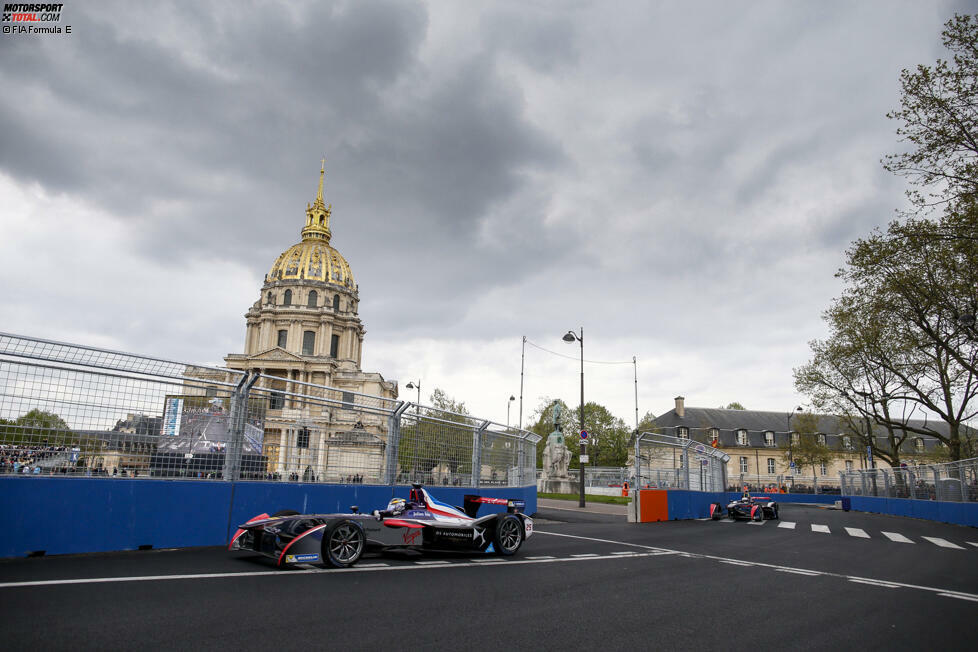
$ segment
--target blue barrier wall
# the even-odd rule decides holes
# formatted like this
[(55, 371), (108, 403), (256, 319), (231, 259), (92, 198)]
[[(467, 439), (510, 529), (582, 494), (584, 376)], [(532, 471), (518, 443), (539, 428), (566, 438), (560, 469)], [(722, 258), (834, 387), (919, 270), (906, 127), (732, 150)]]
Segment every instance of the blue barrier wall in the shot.
[(978, 503), (943, 502), (892, 498), (884, 498), (861, 496), (851, 496), (852, 509), (860, 511), (918, 518), (974, 527), (978, 527)]
[[(7, 535), (0, 540), (0, 557), (23, 556), (42, 549), (48, 554), (59, 554), (137, 549), (141, 546), (163, 548), (224, 545), (237, 525), (260, 513), (271, 513), (283, 509), (323, 513), (346, 512), (355, 504), (364, 512), (384, 507), (392, 496), (392, 486), (352, 485), (320, 485), (291, 483), (241, 482), (237, 483), (115, 478), (0, 477), (0, 518), (7, 527)], [(487, 497), (522, 498), (527, 502), (525, 513), (534, 514), (536, 507), (536, 487), (494, 489), (434, 486), (429, 490), (436, 499), (461, 506), (465, 494), (477, 493)], [(505, 510), (502, 506), (482, 505), (479, 515)], [(393, 495), (407, 498), (410, 487), (393, 487)]]
[[(670, 520), (705, 518), (709, 516), (709, 507), (711, 503), (719, 502), (724, 505), (741, 497), (741, 492), (704, 492), (670, 489), (667, 494), (668, 514)], [(756, 493), (755, 495), (769, 495), (775, 502), (785, 503), (832, 504), (841, 497), (829, 494), (800, 494)]]

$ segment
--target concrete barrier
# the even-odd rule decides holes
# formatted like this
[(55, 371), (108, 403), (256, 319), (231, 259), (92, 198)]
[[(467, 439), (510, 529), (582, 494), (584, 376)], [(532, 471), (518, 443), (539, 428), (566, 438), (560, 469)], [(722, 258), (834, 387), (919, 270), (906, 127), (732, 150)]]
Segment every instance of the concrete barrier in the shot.
[[(0, 521), (6, 525), (6, 536), (0, 538), (0, 557), (24, 556), (37, 551), (53, 554), (132, 550), (142, 547), (163, 548), (225, 545), (237, 525), (258, 514), (286, 509), (314, 513), (347, 512), (352, 504), (364, 511), (385, 507), (392, 495), (407, 497), (409, 486), (369, 485), (331, 485), (272, 482), (219, 482), (116, 478), (0, 477)], [(525, 500), (528, 515), (536, 511), (536, 486), (517, 488), (483, 488), (432, 486), (429, 490), (438, 500), (461, 506), (465, 494)], [(504, 506), (482, 505), (479, 515), (505, 510)]]

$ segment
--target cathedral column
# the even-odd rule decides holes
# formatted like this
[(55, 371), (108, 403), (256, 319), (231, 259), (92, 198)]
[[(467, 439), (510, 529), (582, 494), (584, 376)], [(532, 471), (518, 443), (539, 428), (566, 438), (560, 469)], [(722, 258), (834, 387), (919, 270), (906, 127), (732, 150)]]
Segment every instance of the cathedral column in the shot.
[(320, 322), (317, 334), (317, 340), (315, 354), (318, 356), (323, 356), (328, 355), (328, 347), (327, 324), (323, 321)]

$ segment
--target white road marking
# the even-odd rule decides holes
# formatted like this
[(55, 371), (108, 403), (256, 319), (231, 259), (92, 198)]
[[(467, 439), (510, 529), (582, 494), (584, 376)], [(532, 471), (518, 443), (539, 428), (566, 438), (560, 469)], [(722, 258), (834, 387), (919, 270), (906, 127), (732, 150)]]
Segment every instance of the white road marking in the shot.
[(967, 600), (975, 602), (978, 602), (978, 596), (956, 595), (958, 594), (946, 593), (942, 592), (937, 594), (941, 596), (955, 598), (963, 600)]
[(827, 533), (831, 533), (829, 527), (825, 525), (816, 524), (812, 524), (810, 529), (814, 532)]
[(414, 563), (421, 565), (434, 565), (447, 564), (451, 562), (444, 560), (425, 560), (421, 561), (417, 561)]
[(969, 546), (970, 545), (976, 547), (978, 547), (978, 542), (967, 542)]
[(754, 521), (752, 520), (747, 524), (751, 525), (762, 526), (768, 521), (764, 520), (758, 521)]
[(569, 556), (577, 558), (591, 557), (595, 557), (600, 556), (596, 553), (584, 553), (582, 554), (573, 554)]
[(612, 555), (631, 555), (636, 554), (632, 551), (619, 551), (610, 553)]
[(870, 535), (863, 530), (859, 528), (855, 528), (845, 527), (846, 532), (852, 537), (865, 538), (870, 538)]
[(915, 542), (901, 534), (892, 532), (882, 531), (882, 534), (890, 540), (896, 542), (914, 544)]
[(487, 558), (476, 558), (470, 559), (470, 561), (479, 564), (492, 563), (496, 563), (504, 561), (503, 559), (492, 557)]
[(791, 522), (781, 521), (778, 526), (779, 528), (794, 529), (795, 529), (796, 524), (795, 522)]
[(532, 557), (527, 557), (527, 559), (532, 560), (542, 560), (553, 559), (556, 557), (552, 556), (530, 556)]
[(727, 564), (741, 566), (753, 566), (754, 564), (747, 562), (735, 560), (729, 560), (721, 559), (719, 562)]
[(374, 563), (358, 564), (357, 567), (362, 568), (376, 568), (389, 567), (391, 564), (380, 562), (376, 562)]
[(964, 548), (948, 541), (944, 539), (935, 537), (921, 537), (941, 547), (955, 549), (964, 550)]
[(856, 583), (864, 584), (882, 587), (887, 588), (900, 588), (901, 584), (887, 582), (876, 580), (860, 578), (849, 578), (848, 581)]
[(779, 572), (789, 573), (807, 576), (818, 576), (822, 575), (822, 573), (814, 571), (799, 570), (786, 568), (775, 568)]

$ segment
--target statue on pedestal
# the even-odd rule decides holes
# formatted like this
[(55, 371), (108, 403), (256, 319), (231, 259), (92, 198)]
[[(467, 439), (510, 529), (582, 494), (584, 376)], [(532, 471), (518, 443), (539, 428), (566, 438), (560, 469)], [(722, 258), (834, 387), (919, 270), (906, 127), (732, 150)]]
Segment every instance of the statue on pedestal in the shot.
[(570, 453), (566, 447), (560, 424), (560, 404), (555, 402), (553, 410), (553, 419), (554, 431), (549, 435), (543, 455), (543, 473), (548, 478), (567, 478), (570, 458)]

